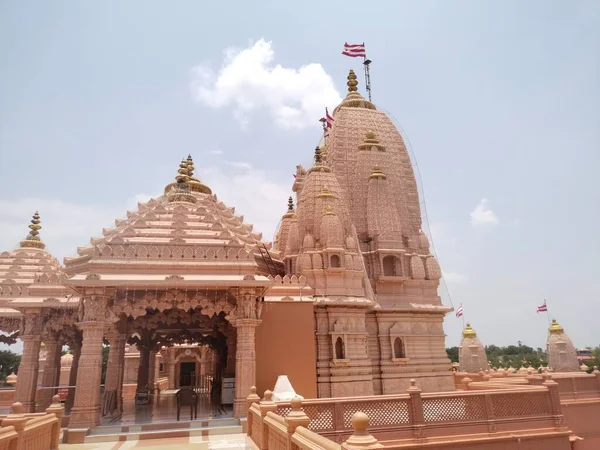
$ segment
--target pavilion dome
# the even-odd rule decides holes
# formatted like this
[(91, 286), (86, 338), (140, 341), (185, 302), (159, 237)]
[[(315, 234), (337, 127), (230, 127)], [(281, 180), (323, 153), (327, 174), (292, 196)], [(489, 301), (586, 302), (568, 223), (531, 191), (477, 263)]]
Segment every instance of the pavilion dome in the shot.
[(102, 237), (90, 239), (91, 246), (78, 249), (78, 256), (65, 259), (66, 272), (71, 276), (70, 281), (99, 280), (116, 283), (154, 281), (173, 279), (189, 280), (208, 276), (239, 277), (266, 274), (261, 258), (254, 255), (263, 235), (253, 232), (252, 225), (245, 224), (242, 216), (235, 215), (235, 209), (227, 206), (217, 198), (208, 187), (193, 177), (193, 160), (189, 157), (181, 162), (175, 182), (169, 184), (161, 196), (139, 204), (136, 211), (128, 211), (126, 219), (116, 219), (114, 228), (104, 229)]
[(31, 221), (29, 233), (15, 250), (0, 253), (0, 297), (7, 299), (16, 306), (33, 306), (45, 301), (59, 301), (63, 303), (68, 303), (65, 298), (71, 294), (62, 284), (66, 276), (58, 260), (49, 253), (40, 237), (41, 223), (40, 216), (36, 210)]

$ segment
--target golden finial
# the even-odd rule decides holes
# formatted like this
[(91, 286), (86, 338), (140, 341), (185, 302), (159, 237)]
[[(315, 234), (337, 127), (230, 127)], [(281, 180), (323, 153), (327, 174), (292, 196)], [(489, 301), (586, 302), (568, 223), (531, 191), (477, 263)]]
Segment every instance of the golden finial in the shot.
[(294, 204), (292, 196), (291, 195), (288, 199), (288, 212), (293, 212), (294, 210)]
[(549, 332), (555, 334), (559, 334), (564, 332), (564, 330), (562, 326), (560, 326), (556, 319), (552, 319), (551, 325), (549, 329)]
[(385, 174), (382, 171), (379, 165), (375, 165), (373, 168), (373, 171), (369, 178), (372, 179), (381, 179), (385, 180), (387, 178)]
[(385, 146), (381, 145), (379, 140), (376, 135), (374, 131), (368, 130), (365, 135), (364, 142), (358, 145), (359, 150), (371, 150), (374, 148), (380, 151), (385, 151)]
[(321, 151), (320, 147), (317, 146), (315, 150), (315, 154), (314, 159), (316, 165), (317, 165), (321, 164), (322, 160), (321, 155)]
[(462, 333), (464, 337), (476, 337), (476, 333), (472, 328), (470, 324), (471, 323), (467, 323), (465, 328)]
[(194, 166), (193, 160), (190, 153), (188, 156), (186, 162), (188, 171), (188, 175), (191, 177), (193, 176)]
[(325, 215), (334, 215), (333, 209), (331, 205), (326, 205), (325, 208)]
[(184, 158), (181, 162), (178, 171), (178, 176), (177, 174), (176, 179), (178, 183), (184, 183), (188, 181), (189, 179), (189, 172), (187, 162)]
[(356, 92), (358, 83), (356, 75), (352, 69), (350, 69), (348, 77), (347, 76), (348, 82), (347, 81), (348, 88), (348, 92)]
[(38, 211), (36, 211), (33, 216), (31, 222), (29, 226), (30, 231), (25, 240), (20, 243), (20, 247), (25, 248), (34, 248), (45, 249), (45, 244), (41, 240), (39, 236), (39, 230), (42, 229), (40, 218)]

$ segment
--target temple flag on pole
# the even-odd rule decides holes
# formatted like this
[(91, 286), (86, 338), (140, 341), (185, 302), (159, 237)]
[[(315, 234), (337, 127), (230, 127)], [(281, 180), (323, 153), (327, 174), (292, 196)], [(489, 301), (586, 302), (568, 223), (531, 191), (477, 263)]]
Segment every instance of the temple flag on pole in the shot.
[(328, 113), (328, 109), (326, 107), (326, 114), (327, 128), (331, 128), (334, 121), (334, 118)]
[(537, 313), (543, 312), (547, 312), (548, 311), (547, 306), (545, 298), (544, 301), (541, 305), (537, 306)]
[(366, 56), (366, 52), (365, 45), (364, 43), (360, 44), (348, 44), (347, 42), (344, 44), (344, 48), (342, 54), (351, 57), (361, 57), (365, 58)]
[(463, 316), (463, 307), (462, 302), (457, 309), (456, 312), (456, 317), (458, 318), (462, 316)]

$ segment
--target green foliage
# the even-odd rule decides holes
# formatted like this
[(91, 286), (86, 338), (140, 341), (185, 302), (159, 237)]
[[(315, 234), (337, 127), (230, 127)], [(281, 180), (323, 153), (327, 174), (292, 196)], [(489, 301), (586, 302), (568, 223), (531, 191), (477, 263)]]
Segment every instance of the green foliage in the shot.
[(5, 381), (7, 376), (14, 372), (14, 373), (18, 373), (18, 368), (21, 361), (21, 355), (16, 354), (11, 351), (7, 350), (0, 350), (0, 379), (3, 383)]
[[(498, 367), (509, 368), (507, 367), (519, 368), (523, 365), (527, 367), (531, 366), (537, 369), (540, 365), (547, 366), (547, 360), (546, 353), (540, 348), (534, 349), (531, 347), (519, 343), (519, 345), (511, 345), (504, 347), (493, 345), (486, 346), (486, 352), (492, 367)], [(452, 347), (446, 349), (448, 357), (454, 362), (458, 362), (458, 347)]]

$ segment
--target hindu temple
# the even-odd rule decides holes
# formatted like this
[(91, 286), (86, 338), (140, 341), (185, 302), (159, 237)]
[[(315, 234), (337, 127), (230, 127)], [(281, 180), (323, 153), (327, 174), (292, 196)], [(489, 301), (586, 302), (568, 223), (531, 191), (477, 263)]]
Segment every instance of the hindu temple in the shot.
[[(333, 112), (334, 124), (325, 131), (311, 167), (298, 166), (290, 192), (281, 192), (282, 218), (272, 243), (267, 241), (230, 205), (225, 205), (206, 183), (191, 156), (174, 165), (174, 179), (166, 182), (163, 195), (142, 203), (115, 221), (114, 227), (101, 230), (61, 264), (47, 251), (43, 236), (43, 204), (33, 216), (26, 236), (14, 249), (0, 253), (0, 325), (3, 343), (23, 341), (23, 353), (14, 395), (26, 414), (47, 409), (61, 386), (66, 385), (63, 394), (72, 438), (77, 442), (106, 418), (119, 418), (127, 403), (151, 404), (157, 395), (191, 386), (220, 405), (231, 408), (234, 418), (248, 415), (248, 394), (265, 392), (266, 405), (275, 412), (269, 389), (284, 375), (285, 389), (307, 399), (330, 399), (386, 395), (410, 395), (411, 402), (440, 391), (454, 391), (457, 385), (445, 348), (444, 317), (453, 308), (443, 305), (438, 293), (441, 271), (423, 229), (416, 179), (403, 138), (386, 113), (358, 92), (356, 73), (349, 71), (346, 96)], [(489, 370), (485, 349), (469, 324), (463, 332), (460, 369), (466, 372)], [(573, 367), (572, 344), (558, 324), (553, 324), (549, 341), (550, 361), (557, 369)], [(487, 414), (491, 400), (486, 398), (486, 406), (460, 406), (456, 411)], [(556, 416), (556, 403), (548, 403), (544, 393), (543, 408)], [(414, 411), (407, 408), (406, 420), (417, 420)], [(287, 408), (299, 414), (299, 399)], [(536, 385), (534, 394), (541, 398), (544, 388)], [(438, 412), (420, 419), (439, 420)], [(108, 362), (103, 369), (103, 352), (108, 350)]]

